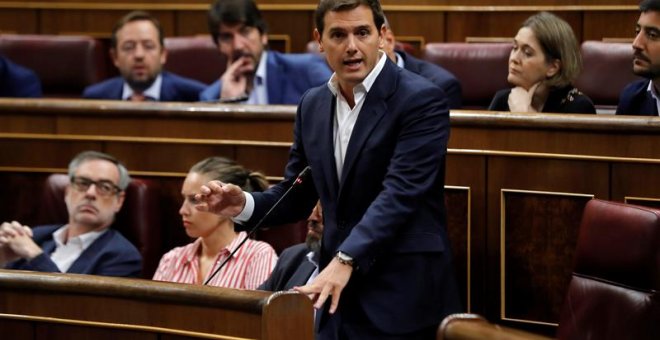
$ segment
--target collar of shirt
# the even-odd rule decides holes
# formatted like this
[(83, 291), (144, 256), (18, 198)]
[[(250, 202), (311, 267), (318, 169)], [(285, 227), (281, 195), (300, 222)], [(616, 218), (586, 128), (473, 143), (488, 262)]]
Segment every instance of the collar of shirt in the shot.
[[(366, 76), (362, 83), (354, 88), (354, 94), (356, 94), (360, 91), (368, 92), (373, 85), (375, 80), (382, 70), (385, 64), (387, 57), (385, 53), (381, 49), (379, 52), (379, 59), (377, 63), (370, 73)], [(329, 80), (327, 84), (331, 92), (336, 96), (340, 95), (339, 86), (339, 81), (335, 71)], [(358, 100), (356, 95), (355, 101), (357, 104)]]
[[(162, 74), (159, 74), (153, 84), (142, 93), (146, 97), (152, 98), (156, 101), (160, 100), (161, 89), (162, 79)], [(132, 96), (134, 92), (132, 88), (124, 81), (122, 96), (122, 100), (126, 100)]]
[(405, 68), (405, 62), (401, 54), (395, 51), (396, 61), (397, 66), (401, 68)]
[(320, 253), (319, 252), (309, 251), (306, 255), (307, 260), (311, 263), (317, 268), (319, 267), (318, 261), (319, 262)]
[(653, 80), (650, 80), (648, 85), (647, 90), (655, 101), (658, 113), (660, 114), (660, 100), (655, 88)]
[(65, 238), (69, 227), (66, 225), (56, 230), (53, 234), (53, 238), (56, 244), (56, 248), (62, 247), (66, 245), (73, 244), (80, 246), (81, 250), (88, 248), (91, 244), (103, 234), (107, 232), (107, 228), (103, 230), (99, 231), (91, 231), (66, 240), (65, 244)]
[(268, 98), (266, 76), (267, 78), (267, 58), (268, 56), (267, 51), (263, 51), (261, 56), (260, 61), (255, 74), (253, 82), (253, 87), (248, 99), (247, 104), (269, 104)]
[[(248, 234), (245, 232), (239, 232), (232, 242), (224, 248), (218, 253), (217, 258), (220, 258), (227, 255), (231, 253), (246, 236)], [(202, 244), (202, 238), (200, 237), (195, 240), (192, 248), (190, 252), (185, 255), (185, 261), (188, 263), (194, 262), (199, 257), (200, 251)], [(239, 250), (232, 256), (235, 258), (239, 258), (242, 252)]]

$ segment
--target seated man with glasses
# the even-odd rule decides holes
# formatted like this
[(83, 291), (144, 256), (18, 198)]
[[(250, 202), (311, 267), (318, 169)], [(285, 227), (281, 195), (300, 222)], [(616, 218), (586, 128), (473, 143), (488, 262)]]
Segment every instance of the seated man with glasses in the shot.
[(33, 271), (87, 274), (128, 277), (137, 277), (141, 271), (141, 255), (135, 247), (117, 231), (109, 228), (122, 205), (130, 178), (126, 169), (120, 162), (110, 155), (93, 151), (86, 151), (79, 154), (69, 163), (68, 172), (71, 182), (66, 188), (64, 199), (68, 210), (69, 220), (68, 224), (43, 226), (31, 228), (15, 221), (1, 223), (0, 228), (0, 267)]

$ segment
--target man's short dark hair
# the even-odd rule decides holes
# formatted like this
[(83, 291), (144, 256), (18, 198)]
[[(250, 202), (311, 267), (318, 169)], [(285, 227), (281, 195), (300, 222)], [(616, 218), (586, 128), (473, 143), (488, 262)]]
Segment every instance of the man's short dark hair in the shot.
[(138, 21), (150, 21), (156, 28), (158, 32), (158, 39), (160, 43), (161, 47), (164, 47), (164, 33), (162, 27), (160, 23), (157, 19), (147, 12), (143, 11), (132, 11), (127, 14), (118, 21), (113, 28), (110, 42), (113, 49), (117, 49), (117, 33), (122, 27), (131, 22)]
[(317, 30), (321, 34), (323, 33), (324, 25), (324, 18), (327, 12), (332, 11), (332, 12), (347, 11), (358, 7), (362, 5), (368, 6), (371, 10), (376, 28), (380, 30), (384, 22), (384, 14), (381, 6), (379, 0), (321, 0), (315, 12), (315, 21)]
[(117, 185), (123, 192), (127, 188), (131, 180), (131, 179), (125, 166), (118, 160), (114, 157), (108, 154), (96, 151), (89, 150), (91, 151), (84, 151), (75, 156), (70, 162), (68, 168), (68, 175), (70, 179), (73, 179), (76, 171), (81, 164), (87, 161), (98, 160), (102, 160), (110, 162), (116, 165), (119, 173), (119, 181)]
[(267, 26), (261, 15), (261, 13), (253, 0), (215, 0), (210, 9), (208, 15), (208, 20), (209, 30), (215, 43), (218, 44), (219, 32), (220, 24), (230, 24), (228, 25), (243, 24), (246, 26), (257, 28), (261, 34), (267, 33)]
[(660, 0), (644, 0), (640, 2), (639, 8), (641, 12), (654, 11), (660, 11)]

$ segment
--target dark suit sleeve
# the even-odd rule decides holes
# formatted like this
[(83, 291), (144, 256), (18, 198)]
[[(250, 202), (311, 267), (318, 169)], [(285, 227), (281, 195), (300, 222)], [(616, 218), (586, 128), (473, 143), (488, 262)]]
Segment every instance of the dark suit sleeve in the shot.
[[(114, 234), (112, 239), (103, 250), (101, 255), (97, 259), (92, 274), (99, 275), (121, 277), (139, 277), (142, 269), (142, 259), (140, 254), (132, 244), (115, 231), (111, 230)], [(81, 257), (88, 254), (84, 253)], [(88, 255), (94, 256), (93, 253)]]
[(47, 254), (42, 253), (30, 261), (25, 261), (23, 265), (15, 269), (29, 270), (43, 272), (61, 273), (59, 269)]

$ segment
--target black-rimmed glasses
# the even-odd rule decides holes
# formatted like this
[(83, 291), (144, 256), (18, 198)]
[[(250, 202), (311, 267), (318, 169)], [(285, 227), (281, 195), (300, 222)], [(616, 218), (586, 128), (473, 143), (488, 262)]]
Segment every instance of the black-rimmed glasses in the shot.
[(122, 190), (116, 185), (110, 181), (104, 180), (95, 181), (85, 177), (72, 177), (71, 180), (72, 187), (81, 192), (86, 192), (92, 184), (94, 185), (98, 194), (102, 196), (108, 196), (116, 194)]

